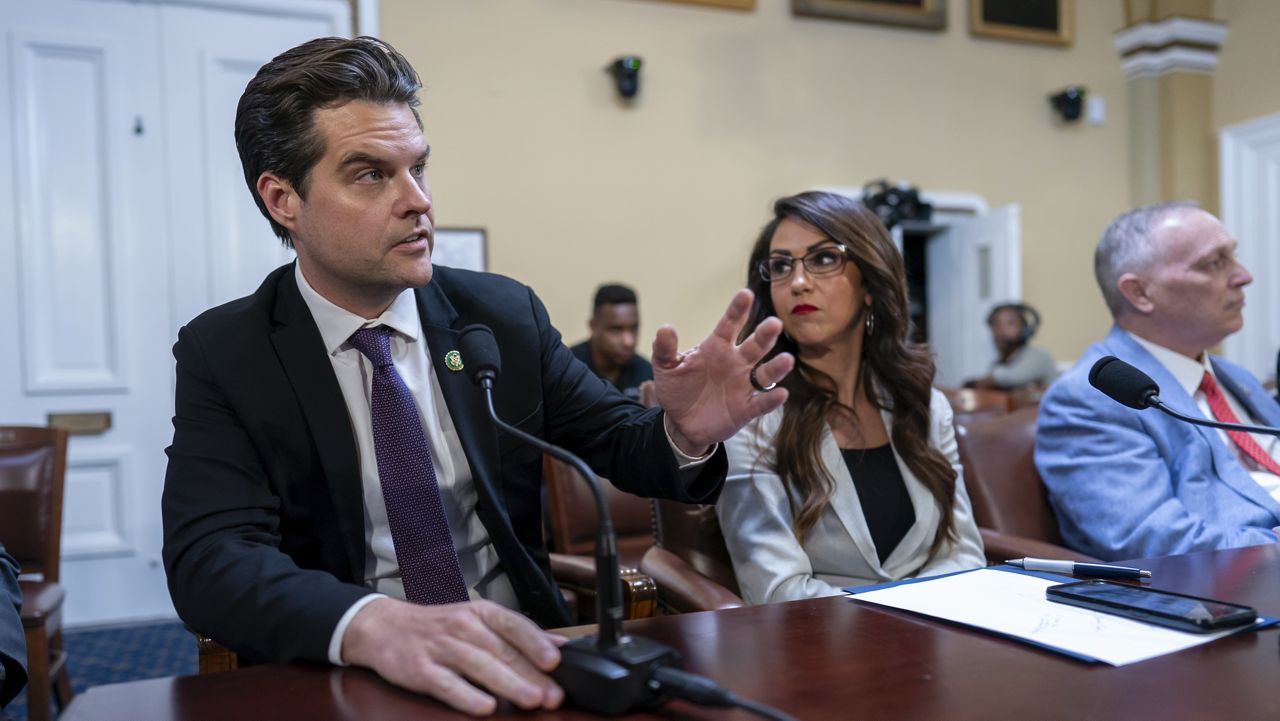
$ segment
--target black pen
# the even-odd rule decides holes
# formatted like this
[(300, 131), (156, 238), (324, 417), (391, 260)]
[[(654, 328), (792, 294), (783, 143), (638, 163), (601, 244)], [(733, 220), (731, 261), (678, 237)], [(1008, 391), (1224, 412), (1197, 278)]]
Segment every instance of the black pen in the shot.
[(1149, 571), (1131, 567), (1102, 564), (1084, 563), (1062, 560), (1055, 560), (1031, 558), (1007, 560), (1006, 564), (1032, 571), (1036, 571), (1103, 578), (1123, 578), (1130, 579), (1149, 578), (1153, 574)]

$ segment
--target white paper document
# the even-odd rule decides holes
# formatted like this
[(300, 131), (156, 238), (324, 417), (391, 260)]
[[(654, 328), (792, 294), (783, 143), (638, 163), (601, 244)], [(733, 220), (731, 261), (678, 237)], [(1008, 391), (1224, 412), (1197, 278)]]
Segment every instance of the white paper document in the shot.
[(853, 599), (923, 614), (991, 631), (1088, 657), (1116, 666), (1126, 665), (1200, 645), (1241, 630), (1235, 629), (1205, 634), (1183, 632), (1050, 601), (1045, 598), (1045, 589), (1062, 582), (1023, 574), (992, 569), (979, 570), (855, 594)]

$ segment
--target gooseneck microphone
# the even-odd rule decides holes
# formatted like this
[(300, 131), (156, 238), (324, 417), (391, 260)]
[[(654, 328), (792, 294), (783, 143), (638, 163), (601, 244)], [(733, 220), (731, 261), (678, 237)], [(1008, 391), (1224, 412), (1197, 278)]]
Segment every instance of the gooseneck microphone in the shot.
[(599, 480), (589, 466), (575, 454), (505, 423), (496, 413), (492, 390), (501, 371), (500, 352), (491, 329), (476, 323), (460, 330), (458, 345), (468, 377), (484, 391), (488, 415), (497, 428), (573, 466), (592, 490), (598, 513), (598, 528), (595, 553), (598, 634), (573, 639), (560, 648), (561, 662), (551, 675), (564, 690), (568, 700), (580, 707), (603, 714), (620, 715), (638, 707), (658, 705), (673, 696), (705, 705), (741, 707), (767, 718), (789, 721), (795, 720), (771, 708), (750, 701), (717, 686), (712, 680), (671, 667), (682, 659), (677, 650), (643, 637), (621, 634), (623, 611), (616, 537)]
[(1280, 428), (1224, 422), (1186, 415), (1165, 404), (1159, 397), (1159, 387), (1154, 380), (1140, 370), (1114, 356), (1104, 356), (1094, 363), (1088, 375), (1088, 380), (1092, 386), (1114, 400), (1126, 406), (1140, 410), (1150, 407), (1156, 408), (1170, 416), (1191, 424), (1220, 429), (1268, 434), (1280, 437)]

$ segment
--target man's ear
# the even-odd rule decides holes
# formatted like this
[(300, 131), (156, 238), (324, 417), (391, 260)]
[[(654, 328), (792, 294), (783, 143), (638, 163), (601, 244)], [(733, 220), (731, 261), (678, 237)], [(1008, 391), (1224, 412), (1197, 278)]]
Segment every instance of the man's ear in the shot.
[(1148, 294), (1147, 282), (1141, 277), (1133, 273), (1123, 273), (1117, 281), (1117, 287), (1120, 292), (1134, 309), (1143, 314), (1149, 314), (1154, 308), (1154, 303)]
[(256, 184), (256, 189), (264, 204), (273, 219), (292, 233), (296, 232), (301, 199), (291, 183), (270, 171), (264, 171), (259, 177)]

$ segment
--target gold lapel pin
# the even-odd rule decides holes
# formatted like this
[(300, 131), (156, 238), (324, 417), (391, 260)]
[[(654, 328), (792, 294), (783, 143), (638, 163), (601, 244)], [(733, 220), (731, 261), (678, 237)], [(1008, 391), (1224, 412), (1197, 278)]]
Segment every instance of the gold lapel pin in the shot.
[(464, 367), (460, 352), (457, 350), (450, 350), (445, 354), (444, 359), (445, 364), (448, 369), (455, 372), (463, 371)]

